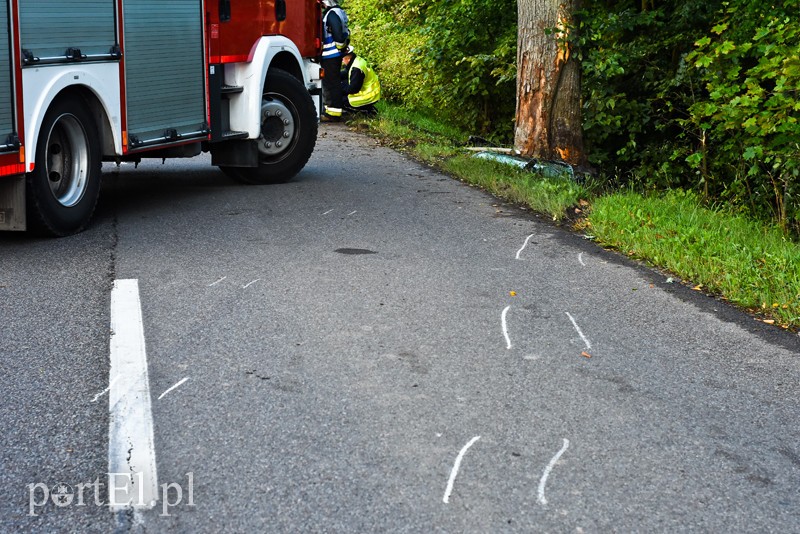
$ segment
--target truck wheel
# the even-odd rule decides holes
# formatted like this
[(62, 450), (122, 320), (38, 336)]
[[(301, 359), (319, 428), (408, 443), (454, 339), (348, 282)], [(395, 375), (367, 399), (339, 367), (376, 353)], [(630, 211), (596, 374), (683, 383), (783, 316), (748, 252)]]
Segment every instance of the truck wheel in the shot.
[(28, 222), (29, 228), (38, 233), (53, 236), (64, 236), (79, 232), (88, 224), (98, 201), (102, 170), (97, 128), (85, 104), (78, 98), (57, 98), (45, 115), (38, 138), (34, 170), (26, 175)]
[(220, 167), (227, 175), (249, 184), (267, 184), (288, 182), (305, 166), (315, 146), (317, 134), (317, 121), (316, 110), (310, 94), (299, 80), (285, 71), (278, 69), (271, 69), (268, 74), (263, 95), (261, 111), (261, 134), (257, 141), (259, 154), (259, 166), (255, 168), (237, 167)]

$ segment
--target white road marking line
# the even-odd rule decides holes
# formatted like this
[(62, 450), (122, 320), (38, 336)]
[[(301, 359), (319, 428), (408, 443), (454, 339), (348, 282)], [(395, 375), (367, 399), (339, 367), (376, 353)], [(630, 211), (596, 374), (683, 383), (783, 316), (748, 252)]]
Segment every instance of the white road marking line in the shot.
[(569, 440), (564, 439), (562, 448), (551, 460), (549, 464), (546, 466), (539, 484), (537, 502), (542, 505), (547, 505), (547, 500), (545, 497), (545, 486), (550, 473), (557, 462), (567, 449), (569, 446)]
[(572, 323), (574, 328), (581, 338), (585, 344), (587, 350), (591, 349), (591, 345), (589, 341), (585, 336), (570, 313), (565, 312), (568, 317)]
[(352, 211), (351, 213), (347, 214), (347, 216), (353, 215), (353, 214), (357, 213), (357, 209), (356, 211)]
[(445, 492), (443, 498), (443, 502), (447, 504), (453, 488), (454, 482), (461, 464), (463, 458), (466, 452), (476, 441), (480, 439), (480, 436), (475, 436), (462, 448), (458, 455), (452, 468)]
[(111, 299), (110, 375), (121, 379), (110, 384), (109, 395), (109, 473), (118, 475), (114, 476), (113, 487), (109, 487), (109, 506), (111, 510), (136, 509), (148, 509), (153, 507), (158, 499), (158, 491), (153, 424), (145, 344), (138, 281), (134, 280), (115, 280)]
[(586, 265), (583, 260), (583, 253), (580, 253), (578, 257), (578, 259), (580, 263), (582, 266), (586, 266)]
[(511, 306), (507, 306), (502, 312), (501, 317), (501, 323), (503, 332), (507, 345), (507, 349), (512, 349), (512, 344), (508, 333), (506, 316)]
[(226, 276), (225, 276), (208, 285), (208, 287), (211, 287), (216, 285), (223, 281), (228, 277)]
[(173, 390), (177, 388), (187, 381), (190, 378), (186, 377), (185, 377), (162, 393), (158, 398), (158, 400), (160, 400), (166, 395)]
[(251, 285), (261, 280), (262, 279), (256, 279), (241, 287), (243, 288), (241, 289), (245, 289)]
[(92, 403), (97, 402), (98, 399), (103, 395), (109, 391), (111, 387), (120, 377), (119, 375), (116, 375), (110, 382), (108, 387), (101, 392), (95, 395), (91, 401)]
[(524, 249), (525, 249), (528, 244), (529, 240), (534, 236), (534, 234), (530, 234), (526, 239), (523, 245), (517, 252), (516, 257), (515, 259), (519, 260), (520, 259), (520, 255)]
[(322, 215), (326, 215), (334, 211), (334, 209), (332, 209), (327, 211), (323, 213), (322, 214)]

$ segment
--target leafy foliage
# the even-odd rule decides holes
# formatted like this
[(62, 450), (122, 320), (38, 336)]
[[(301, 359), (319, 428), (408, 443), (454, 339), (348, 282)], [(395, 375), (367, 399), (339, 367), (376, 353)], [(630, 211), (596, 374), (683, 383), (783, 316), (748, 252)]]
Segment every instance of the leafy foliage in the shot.
[(510, 0), (409, 0), (402, 2), (383, 0), (348, 0), (347, 7), (353, 21), (353, 39), (356, 44), (367, 49), (381, 76), (381, 81), (389, 98), (398, 98), (414, 107), (435, 110), (437, 115), (444, 115), (458, 125), (498, 138), (510, 138), (515, 105), (516, 3)]
[(763, 4), (749, 0), (710, 1), (686, 0), (665, 0), (644, 10), (634, 1), (607, 2), (588, 0), (581, 18), (580, 46), (583, 61), (585, 138), (595, 164), (607, 170), (613, 169), (632, 182), (650, 189), (688, 188), (701, 192), (707, 201), (727, 204), (731, 209), (777, 220), (786, 229), (800, 230), (797, 177), (800, 130), (797, 120), (800, 40), (796, 15), (800, 10), (799, 0)]
[(343, 4), (350, 18), (351, 40), (358, 53), (368, 59), (380, 78), (383, 98), (403, 102), (411, 108), (425, 108), (433, 105), (424, 92), (423, 72), (419, 64), (411, 60), (410, 52), (421, 46), (422, 39), (413, 21), (416, 17), (414, 8), (411, 3), (361, 0), (351, 0)]
[(800, 175), (800, 43), (800, 27), (796, 16), (800, 11), (800, 0), (790, 0), (772, 5), (736, 0), (727, 3), (717, 24), (711, 28), (710, 34), (698, 40), (696, 49), (686, 57), (701, 79), (708, 96), (694, 103), (689, 109), (690, 117), (682, 123), (708, 137), (709, 151), (700, 150), (690, 155), (688, 161), (702, 170), (709, 180), (715, 174), (715, 194), (720, 195), (730, 188), (747, 197), (756, 210), (768, 208), (774, 210), (774, 217), (785, 227), (800, 230), (800, 187), (797, 182)]
[(583, 71), (584, 115), (584, 137), (594, 164), (608, 170), (616, 169), (630, 178), (638, 177), (647, 187), (660, 188), (679, 186), (692, 187), (692, 176), (686, 163), (674, 153), (689, 136), (677, 121), (684, 118), (696, 92), (697, 82), (687, 68), (685, 57), (692, 49), (694, 41), (703, 36), (713, 17), (718, 1), (666, 0), (647, 10), (641, 10), (639, 3), (631, 0), (609, 3), (599, 0), (587, 0), (580, 16), (579, 39)]

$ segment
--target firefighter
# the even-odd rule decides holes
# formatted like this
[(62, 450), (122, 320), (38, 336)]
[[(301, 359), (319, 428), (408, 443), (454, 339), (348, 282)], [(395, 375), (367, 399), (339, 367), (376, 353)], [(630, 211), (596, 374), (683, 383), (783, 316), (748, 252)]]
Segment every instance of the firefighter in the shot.
[(345, 12), (338, 4), (337, 0), (322, 0), (324, 12), (323, 17), (323, 44), (321, 65), (325, 72), (325, 76), (322, 81), (323, 89), (324, 108), (323, 121), (336, 121), (341, 119), (343, 111), (343, 98), (340, 74), (342, 63), (342, 58), (349, 42), (348, 18)]
[(381, 90), (379, 78), (369, 64), (361, 57), (356, 54), (352, 46), (348, 46), (342, 61), (345, 68), (342, 83), (342, 93), (348, 97), (344, 107), (349, 111), (359, 112), (374, 115), (377, 111), (374, 104), (380, 99)]

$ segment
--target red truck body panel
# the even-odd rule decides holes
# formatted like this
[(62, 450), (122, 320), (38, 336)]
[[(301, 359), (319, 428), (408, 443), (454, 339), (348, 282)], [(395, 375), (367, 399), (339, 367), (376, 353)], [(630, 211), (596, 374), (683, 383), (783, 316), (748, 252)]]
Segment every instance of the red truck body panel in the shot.
[[(302, 57), (317, 57), (320, 52), (321, 11), (318, 0), (231, 0), (230, 5), (230, 20), (220, 20), (219, 1), (211, 0), (206, 4), (215, 6), (208, 13), (209, 63), (225, 63), (247, 61), (250, 56), (251, 50), (258, 38), (267, 35), (282, 35), (287, 37), (297, 45)], [(278, 12), (285, 8), (285, 19), (278, 21)]]

